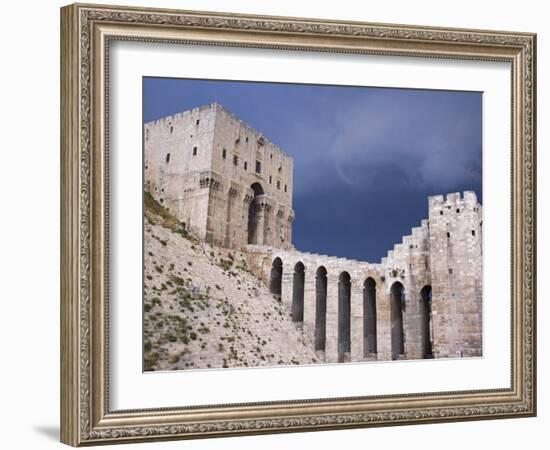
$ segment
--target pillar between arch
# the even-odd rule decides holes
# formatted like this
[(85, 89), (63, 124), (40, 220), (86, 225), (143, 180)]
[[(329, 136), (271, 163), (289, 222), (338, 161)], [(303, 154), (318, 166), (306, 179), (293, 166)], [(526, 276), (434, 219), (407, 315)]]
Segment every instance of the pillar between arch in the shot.
[(338, 275), (330, 272), (327, 275), (327, 305), (326, 328), (325, 359), (326, 362), (331, 363), (338, 363)]
[(351, 284), (351, 312), (350, 317), (351, 361), (360, 361), (364, 360), (363, 345), (363, 313), (362, 290), (362, 280), (352, 279)]
[(377, 302), (376, 306), (377, 334), (377, 360), (391, 360), (391, 312), (390, 293), (388, 289), (385, 285), (376, 288), (376, 296)]
[(306, 267), (305, 273), (304, 290), (304, 312), (303, 316), (304, 320), (303, 325), (303, 333), (304, 341), (313, 348), (314, 344), (315, 322), (316, 318), (316, 305), (315, 272), (314, 268), (310, 268)]

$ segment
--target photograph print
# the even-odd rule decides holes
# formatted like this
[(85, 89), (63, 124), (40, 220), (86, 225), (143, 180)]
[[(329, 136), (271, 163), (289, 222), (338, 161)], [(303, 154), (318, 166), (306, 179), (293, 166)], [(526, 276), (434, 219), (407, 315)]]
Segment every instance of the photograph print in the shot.
[(482, 258), (482, 92), (144, 77), (143, 90), (143, 371), (155, 371), (266, 367), (410, 360), (426, 361), (441, 358), (483, 357)]

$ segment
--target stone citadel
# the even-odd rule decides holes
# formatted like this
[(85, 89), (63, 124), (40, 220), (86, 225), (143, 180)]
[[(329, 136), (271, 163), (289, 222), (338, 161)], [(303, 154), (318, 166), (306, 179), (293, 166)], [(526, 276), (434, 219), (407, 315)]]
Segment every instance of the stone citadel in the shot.
[(478, 357), (482, 355), (482, 209), (473, 191), (428, 197), (428, 217), (389, 252), (379, 264), (298, 251), (292, 244), (292, 225), (294, 218), (292, 203), (293, 158), (217, 103), (213, 103), (144, 124), (144, 153), (145, 189), (201, 239), (213, 245), (246, 252), (251, 268), (289, 312), (307, 344), (326, 362), (461, 357)]

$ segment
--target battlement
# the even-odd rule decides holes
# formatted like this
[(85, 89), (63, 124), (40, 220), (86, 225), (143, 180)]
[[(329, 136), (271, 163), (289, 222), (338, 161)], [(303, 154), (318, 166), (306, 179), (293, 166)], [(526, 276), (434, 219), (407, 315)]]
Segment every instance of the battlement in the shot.
[(264, 134), (259, 131), (255, 129), (238, 117), (233, 113), (222, 105), (218, 103), (214, 102), (209, 105), (202, 106), (205, 108), (210, 107), (226, 115), (239, 124), (239, 126), (245, 130), (245, 134), (249, 133), (248, 134), (256, 136), (256, 140), (260, 145), (264, 146), (268, 144), (272, 146), (275, 150), (279, 152), (284, 156), (291, 159), (291, 156), (283, 150), (270, 139), (266, 138)]
[(145, 128), (150, 128), (156, 125), (168, 125), (176, 121), (194, 116), (200, 115), (204, 112), (208, 110), (214, 110), (221, 105), (214, 102), (212, 103), (203, 105), (184, 111), (180, 112), (150, 121), (144, 124)]
[(283, 156), (287, 158), (292, 158), (289, 154), (283, 150), (271, 140), (265, 137), (265, 135), (245, 122), (221, 104), (216, 102), (208, 103), (185, 111), (180, 112), (147, 122), (144, 125), (146, 131), (156, 127), (171, 126), (182, 120), (188, 120), (193, 117), (196, 121), (201, 119), (199, 117), (204, 115), (220, 113), (230, 118), (238, 124), (244, 131), (245, 135), (254, 136), (256, 141), (262, 146), (269, 145)]
[(436, 209), (440, 209), (445, 208), (450, 209), (455, 207), (466, 206), (474, 206), (478, 205), (476, 193), (472, 191), (465, 191), (461, 197), (461, 192), (449, 193), (445, 196), (441, 195), (428, 196), (429, 210)]

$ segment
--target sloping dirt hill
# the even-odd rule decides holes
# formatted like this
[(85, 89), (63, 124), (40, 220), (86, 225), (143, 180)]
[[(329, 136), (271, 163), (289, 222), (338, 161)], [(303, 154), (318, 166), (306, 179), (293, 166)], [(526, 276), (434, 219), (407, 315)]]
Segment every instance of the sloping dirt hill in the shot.
[(186, 369), (304, 364), (318, 362), (315, 352), (304, 343), (300, 331), (280, 302), (271, 295), (265, 285), (250, 272), (243, 253), (216, 247), (200, 242), (186, 232), (180, 223), (150, 197), (146, 195), (144, 312), (144, 370), (179, 370)]

